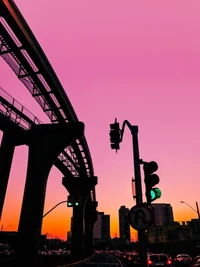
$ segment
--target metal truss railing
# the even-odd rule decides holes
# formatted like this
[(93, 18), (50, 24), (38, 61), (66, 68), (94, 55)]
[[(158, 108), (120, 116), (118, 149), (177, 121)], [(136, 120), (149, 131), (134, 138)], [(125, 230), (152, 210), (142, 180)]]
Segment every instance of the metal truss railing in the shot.
[[(57, 108), (59, 107), (55, 106), (51, 109), (49, 106), (49, 100), (47, 101), (45, 97), (39, 90), (31, 75), (29, 75), (27, 70), (25, 69), (16, 55), (17, 53), (12, 52), (1, 36), (0, 37), (0, 46), (3, 50), (3, 54), (1, 55), (1, 51), (0, 50), (0, 54), (4, 60), (5, 60), (18, 77), (23, 83), (31, 93), (32, 95), (36, 100), (50, 119), (52, 123), (57, 123), (61, 121), (63, 121), (63, 119), (57, 115), (57, 114), (53, 111), (59, 109)], [(82, 145), (80, 140), (77, 140), (77, 143), (73, 143), (70, 150), (73, 159), (76, 163), (76, 164), (80, 169), (80, 165), (79, 161), (82, 157), (83, 158), (83, 162), (87, 162), (87, 152), (83, 154), (83, 150)], [(88, 176), (90, 176), (90, 173), (91, 169), (90, 169), (88, 164), (83, 164), (86, 169)], [(0, 24), (0, 33), (3, 32), (3, 31)], [(5, 51), (10, 51), (10, 53), (5, 53)], [(77, 152), (79, 152), (80, 156), (79, 154), (77, 158)], [(64, 160), (64, 157), (61, 156), (61, 159)], [(8, 50), (5, 50), (5, 46), (6, 48)], [(15, 50), (13, 46), (13, 51)], [(12, 42), (10, 39), (10, 43)], [(5, 31), (4, 34), (6, 35)], [(7, 38), (9, 39), (8, 35)]]
[[(0, 86), (0, 112), (16, 124), (25, 130), (29, 130), (33, 124), (42, 124), (42, 122), (34, 115), (9, 94), (2, 88)], [(66, 150), (61, 153), (58, 158), (68, 169), (70, 172), (74, 177), (78, 177), (79, 176), (76, 165), (72, 158), (71, 151), (69, 146)]]
[(4, 90), (0, 86), (0, 112), (1, 112), (7, 117), (15, 123), (19, 125), (20, 125), (20, 127), (26, 130), (28, 130), (31, 128), (31, 124), (42, 124), (42, 122), (34, 115), (27, 109), (23, 106), (15, 99)]

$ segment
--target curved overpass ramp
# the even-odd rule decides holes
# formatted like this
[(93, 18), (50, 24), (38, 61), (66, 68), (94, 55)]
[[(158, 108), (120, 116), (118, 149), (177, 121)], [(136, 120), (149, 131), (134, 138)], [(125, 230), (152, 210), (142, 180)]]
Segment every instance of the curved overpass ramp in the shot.
[[(13, 0), (0, 0), (0, 56), (4, 59), (31, 94), (49, 118), (52, 123), (78, 122), (78, 119), (74, 110), (67, 96), (65, 91), (52, 67), (35, 37), (19, 10)], [(61, 153), (60, 160), (68, 162), (70, 161), (69, 168), (74, 177), (89, 177), (94, 176), (94, 173), (92, 161), (89, 149), (85, 137), (82, 137), (74, 142)], [(91, 200), (96, 202), (95, 187), (91, 192)]]

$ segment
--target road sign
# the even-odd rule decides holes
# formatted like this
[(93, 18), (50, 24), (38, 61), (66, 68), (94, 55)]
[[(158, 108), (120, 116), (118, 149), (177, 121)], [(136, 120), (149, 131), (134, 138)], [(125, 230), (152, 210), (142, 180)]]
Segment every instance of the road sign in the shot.
[(153, 215), (152, 211), (148, 208), (148, 206), (144, 204), (140, 204), (140, 205), (133, 206), (130, 210), (128, 216), (130, 226), (137, 230), (145, 230), (149, 229), (152, 225), (153, 221)]

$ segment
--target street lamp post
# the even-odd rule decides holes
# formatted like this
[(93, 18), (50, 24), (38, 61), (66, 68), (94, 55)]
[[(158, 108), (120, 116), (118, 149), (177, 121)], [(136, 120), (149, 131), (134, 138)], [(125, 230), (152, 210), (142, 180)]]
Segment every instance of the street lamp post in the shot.
[[(9, 227), (13, 225), (11, 224), (9, 225), (5, 228), (4, 229), (5, 230)], [(3, 223), (1, 227), (1, 233), (3, 231)]]
[[(188, 206), (194, 211), (198, 214), (198, 219), (199, 223), (197, 224), (200, 224), (200, 215), (199, 211), (198, 202), (196, 202), (196, 210), (187, 203), (183, 201), (179, 201), (182, 203), (186, 204)], [(197, 232), (199, 235), (199, 226)]]
[(196, 202), (196, 210), (187, 203), (183, 201), (180, 201), (180, 203), (183, 203), (190, 207), (191, 209), (197, 213), (199, 221), (200, 221), (200, 215), (199, 211), (198, 202)]
[(198, 202), (196, 202), (196, 207), (199, 220), (200, 222), (200, 215), (199, 211)]

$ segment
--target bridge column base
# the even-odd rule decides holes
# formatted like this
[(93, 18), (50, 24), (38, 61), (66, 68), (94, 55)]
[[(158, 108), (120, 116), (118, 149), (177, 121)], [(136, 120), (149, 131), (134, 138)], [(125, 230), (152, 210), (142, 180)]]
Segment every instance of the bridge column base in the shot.
[(93, 231), (94, 225), (97, 220), (97, 211), (96, 209), (98, 205), (98, 202), (89, 202), (89, 200), (86, 204), (85, 211), (85, 228), (84, 245), (84, 254), (86, 255), (90, 255), (92, 254), (93, 240)]
[(35, 266), (38, 252), (38, 248), (41, 230), (43, 212), (46, 188), (47, 181), (50, 170), (59, 154), (71, 143), (82, 136), (84, 132), (84, 124), (80, 122), (72, 124), (55, 124), (33, 125), (30, 131), (29, 148), (28, 166), (24, 194), (18, 231), (17, 244), (14, 259), (14, 266), (19, 266), (24, 267), (31, 266), (31, 267)]
[(93, 176), (95, 177), (76, 177), (78, 178), (63, 177), (63, 181), (62, 183), (68, 191), (71, 196), (76, 196), (80, 197), (80, 206), (73, 206), (72, 230), (71, 249), (71, 253), (73, 261), (76, 261), (82, 259), (84, 251), (84, 244), (85, 222), (85, 206), (87, 201), (91, 201), (89, 198), (90, 191), (94, 188), (97, 183), (97, 177)]

